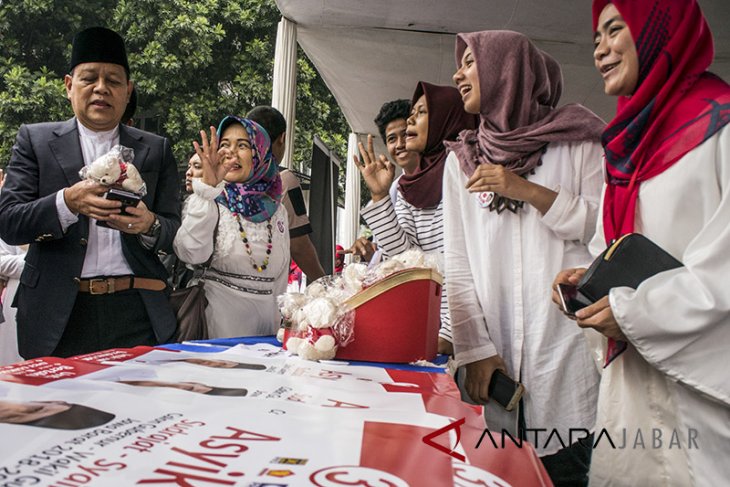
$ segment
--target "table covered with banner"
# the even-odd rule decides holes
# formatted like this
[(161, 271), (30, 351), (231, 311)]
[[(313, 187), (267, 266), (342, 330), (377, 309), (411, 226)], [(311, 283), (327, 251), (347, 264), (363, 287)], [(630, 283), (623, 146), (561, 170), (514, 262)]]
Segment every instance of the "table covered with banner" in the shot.
[(310, 362), (288, 354), (269, 339), (236, 339), (158, 348), (114, 349), (68, 359), (40, 358), (0, 368), (0, 487), (35, 485), (60, 487), (149, 485), (176, 486), (367, 486), (378, 487), (425, 486), (515, 486), (552, 485), (530, 444), (494, 441), (499, 436), (486, 434), (481, 408), (463, 403), (452, 379), (440, 369), (411, 366), (356, 365), (340, 361)]

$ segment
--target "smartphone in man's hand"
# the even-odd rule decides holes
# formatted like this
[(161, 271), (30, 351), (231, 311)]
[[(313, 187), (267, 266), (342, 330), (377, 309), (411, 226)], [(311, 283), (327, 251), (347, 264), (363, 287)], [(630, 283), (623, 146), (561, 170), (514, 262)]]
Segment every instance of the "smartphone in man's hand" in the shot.
[[(104, 194), (104, 198), (111, 200), (119, 201), (123, 204), (120, 208), (121, 212), (119, 214), (127, 216), (131, 215), (126, 210), (129, 206), (137, 207), (141, 199), (139, 195), (131, 192), (115, 188), (111, 188)], [(97, 221), (97, 225), (100, 226), (109, 227), (106, 221)]]

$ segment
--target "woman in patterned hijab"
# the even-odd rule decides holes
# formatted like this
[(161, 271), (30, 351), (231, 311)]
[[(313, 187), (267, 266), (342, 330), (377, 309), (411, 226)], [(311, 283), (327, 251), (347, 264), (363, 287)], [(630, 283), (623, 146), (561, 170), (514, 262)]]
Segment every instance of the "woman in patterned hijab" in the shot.
[(217, 131), (218, 137), (221, 137), (221, 149), (233, 154), (236, 148), (223, 138), (224, 131), (233, 125), (240, 124), (248, 136), (251, 159), (251, 165), (248, 175), (238, 173), (235, 169), (228, 172), (224, 179), (226, 181), (224, 193), (215, 200), (226, 207), (232, 212), (250, 221), (258, 223), (269, 219), (276, 211), (283, 197), (282, 184), (275, 160), (272, 154), (270, 139), (265, 130), (257, 122), (235, 116), (227, 116), (220, 123)]
[(276, 297), (286, 291), (289, 263), (288, 217), (281, 202), (283, 194), (282, 182), (271, 149), (270, 137), (261, 126), (246, 118), (227, 116), (220, 123), (217, 131), (211, 126), (209, 142), (205, 132), (201, 131), (201, 143), (193, 143), (202, 164), (203, 178), (193, 180), (193, 193), (189, 198), (184, 211), (182, 224), (174, 243), (175, 250), (180, 259), (190, 264), (202, 265), (206, 296), (209, 304), (206, 310), (210, 338), (274, 334), (280, 321)]

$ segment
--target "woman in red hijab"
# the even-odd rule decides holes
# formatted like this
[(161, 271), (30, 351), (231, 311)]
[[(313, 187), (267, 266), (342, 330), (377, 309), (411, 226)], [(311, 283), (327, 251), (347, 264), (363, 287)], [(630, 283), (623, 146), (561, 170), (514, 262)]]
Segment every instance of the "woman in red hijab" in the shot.
[[(595, 255), (615, 239), (632, 232), (644, 234), (683, 263), (683, 267), (658, 274), (646, 280), (635, 290), (625, 287), (611, 289), (609, 295), (577, 313), (579, 326), (594, 328), (606, 337), (596, 431), (604, 428), (615, 439), (627, 434), (627, 447), (621, 450), (598, 444), (591, 467), (591, 485), (721, 485), (730, 477), (730, 388), (724, 357), (730, 345), (730, 295), (726, 281), (730, 271), (730, 133), (726, 126), (730, 118), (730, 86), (707, 70), (714, 56), (711, 32), (696, 0), (615, 1), (597, 0), (593, 2), (594, 62), (603, 79), (606, 93), (618, 97), (617, 113), (602, 135), (606, 165), (606, 179), (601, 217), (591, 249)], [(555, 281), (576, 283), (585, 269), (571, 269), (560, 273)], [(645, 448), (638, 434), (651, 435), (653, 447)]]

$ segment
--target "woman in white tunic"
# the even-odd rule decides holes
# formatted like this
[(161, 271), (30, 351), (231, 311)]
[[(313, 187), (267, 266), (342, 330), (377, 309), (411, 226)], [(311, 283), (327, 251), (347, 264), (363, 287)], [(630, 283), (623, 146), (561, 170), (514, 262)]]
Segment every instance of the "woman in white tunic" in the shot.
[[(724, 81), (706, 71), (713, 59), (712, 36), (696, 0), (664, 0), (649, 2), (595, 0), (593, 6), (596, 69), (602, 74), (606, 93), (618, 97), (617, 115), (603, 134), (607, 176), (598, 228), (590, 249), (596, 256), (611, 241), (630, 232), (642, 233), (683, 263), (684, 267), (657, 274), (641, 283), (636, 291), (627, 287), (612, 288), (608, 296), (577, 313), (577, 325), (596, 329), (606, 337), (601, 359), (606, 365), (601, 377), (597, 428), (612, 436), (616, 449), (607, 441), (598, 441), (591, 466), (591, 485), (726, 485), (730, 476), (730, 386), (726, 357), (730, 344), (730, 293), (727, 288), (730, 271), (730, 151), (730, 88)], [(559, 274), (555, 283), (577, 283), (585, 269), (569, 269)]]
[(17, 334), (17, 326), (15, 316), (16, 310), (11, 305), (19, 284), (20, 275), (24, 267), (27, 246), (10, 246), (0, 239), (0, 277), (7, 280), (2, 303), (2, 311), (4, 318), (4, 322), (0, 322), (0, 366), (18, 362), (23, 360), (18, 353)]
[[(213, 256), (204, 276), (206, 296), (209, 302), (206, 313), (211, 338), (274, 334), (281, 323), (276, 298), (286, 291), (289, 262), (288, 216), (282, 204), (282, 183), (272, 154), (268, 135), (260, 125), (247, 119), (229, 116), (222, 120), (216, 133), (212, 126), (210, 144), (205, 133), (201, 130), (202, 144), (193, 143), (203, 166), (203, 178), (193, 180), (193, 193), (188, 199), (180, 228), (174, 242), (175, 251), (181, 260), (190, 264), (204, 264)], [(214, 245), (213, 239), (217, 225), (217, 237)]]
[[(576, 104), (555, 108), (560, 97), (562, 78), (558, 64), (519, 33), (504, 31), (491, 31), (457, 35), (457, 72), (454, 76), (467, 112), (480, 114), (479, 130), (461, 132), (461, 142), (447, 144), (453, 151), (447, 160), (444, 181), (444, 207), (446, 271), (449, 279), (449, 303), (457, 362), (466, 369), (465, 390), (473, 400), (486, 404), (486, 422), (493, 432), (504, 428), (515, 434), (519, 428), (546, 428), (543, 438), (530, 437), (556, 485), (580, 485), (586, 483), (590, 450), (577, 444), (570, 448), (569, 429), (593, 430), (599, 376), (583, 333), (552, 306), (548, 289), (557, 270), (589, 259), (587, 245), (594, 232), (601, 182), (601, 148), (598, 140), (604, 123), (588, 109)], [(488, 386), (494, 369), (501, 369), (524, 384), (526, 391), (519, 412), (509, 413), (488, 399)], [(553, 428), (563, 441), (546, 441)]]

